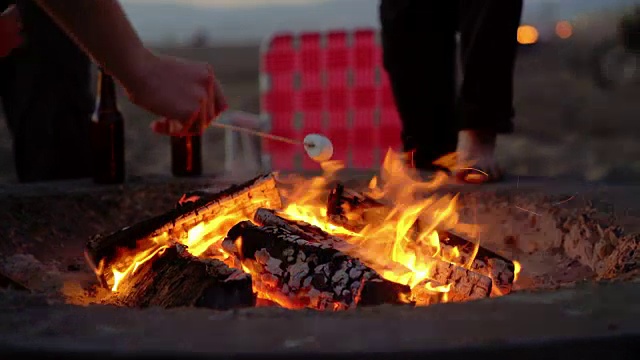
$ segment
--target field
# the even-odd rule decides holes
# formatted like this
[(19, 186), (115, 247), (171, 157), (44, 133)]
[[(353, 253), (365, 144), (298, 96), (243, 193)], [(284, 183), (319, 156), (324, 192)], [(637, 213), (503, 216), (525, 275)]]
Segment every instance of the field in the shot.
[[(521, 49), (516, 71), (516, 131), (513, 135), (500, 139), (499, 157), (509, 173), (516, 175), (561, 176), (580, 177), (588, 180), (627, 181), (636, 179), (640, 173), (640, 147), (635, 138), (640, 133), (638, 86), (606, 91), (596, 88), (588, 68), (591, 52), (598, 40), (584, 36), (562, 42), (542, 43), (535, 47)], [(240, 109), (252, 112), (258, 112), (258, 60), (259, 50), (257, 46), (228, 46), (212, 48), (158, 48), (159, 52), (212, 62), (223, 85), (232, 109)], [(126, 144), (128, 173), (132, 175), (169, 174), (169, 140), (151, 133), (148, 126), (154, 116), (132, 105), (122, 95), (121, 105), (126, 121)], [(222, 132), (211, 128), (205, 135), (205, 172), (217, 173), (223, 170), (224, 150), (222, 144)], [(10, 139), (4, 125), (0, 130), (0, 182), (15, 182), (11, 153)]]

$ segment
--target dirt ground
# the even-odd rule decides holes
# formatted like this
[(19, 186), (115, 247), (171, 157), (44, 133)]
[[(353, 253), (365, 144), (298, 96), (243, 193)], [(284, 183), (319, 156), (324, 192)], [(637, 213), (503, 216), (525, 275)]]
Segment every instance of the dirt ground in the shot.
[[(628, 181), (640, 178), (640, 146), (635, 139), (640, 133), (638, 94), (640, 90), (639, 86), (605, 91), (595, 87), (588, 68), (592, 50), (600, 39), (586, 39), (582, 37), (559, 43), (542, 43), (535, 47), (521, 49), (515, 79), (516, 132), (511, 136), (500, 139), (499, 156), (509, 172), (516, 175), (569, 176), (591, 180)], [(195, 49), (183, 48), (159, 49), (160, 52), (209, 61), (214, 65), (217, 74), (224, 86), (231, 108), (258, 112), (258, 64), (259, 50), (257, 46), (229, 46), (215, 48)], [(169, 174), (169, 139), (152, 134), (148, 126), (153, 116), (130, 104), (122, 96), (122, 107), (126, 120), (127, 173), (134, 175)], [(210, 173), (222, 171), (224, 154), (221, 131), (211, 128), (204, 137), (205, 170)], [(8, 132), (3, 125), (0, 129), (0, 182), (15, 182)]]
[(28, 355), (45, 358), (84, 359), (308, 359), (349, 359), (359, 355), (368, 359), (427, 358), (467, 359), (476, 357), (518, 359), (637, 359), (639, 333), (638, 316), (639, 289), (636, 283), (596, 286), (587, 284), (559, 291), (534, 294), (521, 293), (501, 298), (463, 304), (435, 306), (415, 309), (404, 307), (379, 307), (348, 312), (324, 313), (266, 308), (219, 312), (203, 309), (147, 310), (123, 309), (106, 306), (77, 307), (47, 304), (43, 299), (20, 295), (0, 297), (0, 353), (6, 358), (24, 358)]
[[(573, 285), (581, 280), (637, 275), (640, 254), (637, 250), (640, 245), (640, 212), (632, 199), (640, 198), (640, 187), (608, 188), (582, 187), (575, 183), (565, 186), (547, 181), (527, 184), (524, 180), (522, 186), (513, 183), (492, 188), (468, 189), (460, 194), (458, 205), (460, 232), (464, 233), (470, 228), (464, 224), (478, 224), (468, 236), (479, 241), (484, 246), (521, 263), (523, 269), (516, 286), (518, 290), (554, 288)], [(94, 292), (98, 281), (82, 255), (86, 242), (92, 235), (109, 233), (170, 210), (184, 192), (205, 187), (222, 190), (234, 180), (203, 183), (166, 181), (132, 183), (119, 187), (94, 188), (89, 182), (60, 183), (32, 189), (6, 187), (0, 198), (0, 270), (34, 290), (49, 295), (54, 301), (85, 305), (92, 302), (99, 302), (105, 292)]]
[[(437, 305), (416, 309), (400, 306), (383, 306), (336, 313), (293, 311), (277, 308), (258, 308), (223, 311), (200, 309), (134, 309), (92, 304), (87, 306), (86, 300), (99, 298), (101, 293), (93, 291), (97, 280), (82, 258), (82, 248), (90, 235), (109, 232), (170, 209), (183, 192), (205, 186), (220, 189), (228, 186), (229, 182), (183, 183), (169, 181), (131, 183), (121, 187), (94, 188), (89, 182), (50, 184), (40, 187), (0, 187), (0, 270), (36, 291), (32, 294), (0, 290), (0, 351), (108, 351), (114, 355), (186, 352), (225, 356), (269, 352), (288, 354), (303, 352), (327, 355), (340, 352), (459, 351), (476, 354), (482, 351), (500, 351), (502, 357), (507, 349), (525, 347), (526, 358), (551, 358), (532, 356), (551, 339), (561, 342), (560, 349), (572, 355), (563, 358), (591, 358), (584, 355), (599, 348), (590, 339), (617, 338), (621, 343), (602, 345), (610, 358), (625, 358), (630, 350), (626, 336), (638, 336), (638, 280), (640, 213), (635, 199), (640, 198), (640, 187), (584, 187), (576, 183), (528, 182), (523, 180), (522, 184), (503, 184), (461, 192), (459, 211), (462, 223), (480, 224), (483, 245), (521, 262), (523, 269), (514, 292), (508, 296), (459, 304)], [(613, 284), (595, 284), (592, 279), (609, 274), (624, 276)], [(603, 240), (608, 246), (607, 250), (596, 251)], [(579, 190), (579, 196), (566, 197)], [(625, 232), (616, 228), (625, 225)]]

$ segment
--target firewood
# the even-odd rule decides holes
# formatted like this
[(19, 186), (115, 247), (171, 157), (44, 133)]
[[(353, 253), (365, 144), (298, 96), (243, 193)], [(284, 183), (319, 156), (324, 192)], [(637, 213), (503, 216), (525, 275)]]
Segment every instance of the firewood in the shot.
[(320, 310), (340, 310), (363, 306), (385, 304), (401, 304), (410, 303), (407, 299), (410, 294), (410, 288), (384, 279), (377, 273), (358, 260), (320, 242), (312, 242), (304, 239), (288, 226), (257, 226), (248, 220), (233, 226), (223, 243), (223, 248), (237, 259), (253, 275), (254, 287), (257, 291), (284, 306), (292, 308), (310, 308)]
[(222, 310), (255, 306), (256, 298), (252, 288), (251, 276), (240, 270), (231, 268), (221, 261), (214, 259), (199, 259), (189, 254), (186, 247), (180, 244), (172, 244), (143, 264), (120, 285), (117, 292), (112, 295), (111, 302), (125, 306), (142, 308), (156, 306), (165, 308), (180, 307), (201, 307)]
[(459, 250), (460, 256), (457, 262), (464, 264), (468, 264), (475, 251), (475, 256), (471, 264), (470, 269), (491, 278), (493, 282), (493, 287), (497, 289), (500, 295), (505, 295), (511, 292), (515, 276), (515, 266), (512, 261), (496, 253), (485, 247), (476, 244), (451, 231), (438, 231), (439, 238), (443, 252), (450, 253), (452, 248), (456, 247)]
[[(429, 261), (434, 263), (434, 273), (431, 279), (433, 287), (436, 283), (442, 285), (451, 284), (449, 300), (457, 301), (470, 300), (488, 297), (492, 289), (491, 279), (489, 275), (468, 270), (460, 266), (432, 257)], [(352, 248), (346, 240), (329, 234), (317, 227), (301, 221), (291, 220), (278, 215), (276, 211), (268, 209), (258, 209), (255, 214), (254, 220), (258, 225), (276, 227), (284, 230), (288, 233), (311, 243), (328, 248), (338, 249), (348, 253)], [(398, 270), (402, 272), (409, 271), (407, 268)], [(367, 263), (366, 259), (360, 259)]]
[(329, 194), (327, 202), (327, 216), (333, 224), (338, 225), (355, 232), (362, 230), (367, 224), (383, 222), (389, 213), (390, 207), (380, 201), (359, 192), (345, 188), (342, 184), (338, 183), (332, 189)]
[(287, 219), (278, 215), (275, 210), (262, 208), (256, 211), (253, 220), (256, 224), (263, 226), (271, 226), (285, 228), (294, 235), (298, 236), (303, 239), (310, 242), (325, 245), (325, 246), (340, 250), (345, 250), (350, 246), (347, 242), (340, 238), (332, 235), (317, 227), (302, 221)]
[[(329, 220), (334, 224), (356, 232), (362, 230), (367, 224), (383, 222), (392, 209), (381, 201), (374, 199), (356, 191), (344, 188), (341, 184), (337, 184), (331, 191), (327, 203), (327, 212)], [(477, 251), (470, 266), (471, 270), (478, 272), (489, 277), (493, 280), (493, 288), (503, 295), (511, 292), (515, 276), (515, 267), (512, 261), (482, 246), (478, 246)], [(456, 264), (466, 266), (475, 252), (476, 244), (449, 230), (438, 231), (441, 245), (445, 253), (450, 253), (453, 247), (457, 247), (461, 255)], [(420, 219), (418, 219), (413, 229), (415, 233), (420, 233)]]
[(455, 302), (473, 300), (489, 297), (492, 289), (492, 278), (474, 271), (469, 270), (463, 267), (434, 258), (435, 264), (433, 273), (430, 277), (437, 283), (444, 284), (450, 284), (451, 288), (448, 294), (448, 300)]
[(275, 178), (270, 174), (264, 176), (260, 176), (239, 185), (234, 185), (220, 192), (213, 193), (202, 191), (185, 196), (177, 207), (162, 214), (142, 221), (132, 226), (124, 228), (106, 236), (98, 235), (88, 241), (85, 253), (87, 260), (94, 268), (100, 270), (102, 283), (107, 284), (107, 278), (111, 276), (106, 269), (110, 269), (112, 265), (133, 252), (139, 252), (156, 247), (159, 241), (179, 240), (186, 235), (188, 230), (200, 223), (212, 220), (223, 214), (231, 212), (251, 218), (256, 210), (261, 207), (266, 207), (278, 209), (282, 206), (281, 199), (276, 184)]
[[(436, 257), (431, 257), (423, 260), (429, 264), (431, 269), (429, 277), (413, 288), (412, 299), (416, 300), (421, 297), (423, 297), (427, 294), (434, 295), (432, 291), (426, 291), (425, 286), (428, 282), (432, 287), (449, 286), (449, 291), (445, 293), (448, 301), (457, 302), (476, 300), (489, 297), (492, 291), (492, 282), (491, 278), (476, 271), (470, 270), (456, 264), (448, 262)], [(411, 271), (400, 264), (397, 264), (388, 269), (396, 273), (403, 273)], [(420, 303), (425, 305), (436, 302), (433, 297), (425, 304), (423, 300)]]

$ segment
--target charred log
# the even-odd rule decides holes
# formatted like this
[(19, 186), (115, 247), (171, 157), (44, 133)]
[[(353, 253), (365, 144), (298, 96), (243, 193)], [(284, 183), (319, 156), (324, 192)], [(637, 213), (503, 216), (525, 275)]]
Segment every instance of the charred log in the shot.
[[(490, 277), (450, 262), (444, 261), (436, 257), (430, 257), (426, 260), (430, 266), (430, 271), (427, 278), (422, 283), (415, 286), (412, 291), (412, 299), (416, 299), (428, 295), (432, 298), (425, 303), (424, 299), (419, 303), (423, 304), (429, 304), (439, 302), (438, 298), (431, 295), (439, 295), (430, 289), (437, 287), (447, 287), (449, 291), (439, 290), (438, 291), (446, 292), (447, 301), (458, 302), (480, 299), (490, 297), (492, 290), (492, 281)], [(395, 273), (401, 274), (410, 270), (397, 263), (391, 270)]]
[(98, 235), (88, 241), (85, 253), (88, 262), (96, 269), (108, 269), (122, 257), (134, 251), (139, 252), (154, 248), (161, 242), (167, 242), (171, 240), (177, 240), (186, 235), (187, 231), (199, 223), (209, 221), (214, 219), (222, 214), (231, 212), (244, 215), (249, 219), (259, 207), (281, 208), (282, 204), (274, 177), (270, 174), (265, 176), (260, 176), (239, 185), (232, 186), (220, 192), (214, 193), (203, 191), (192, 193), (182, 198), (177, 207), (158, 216), (148, 219), (105, 236)]
[(493, 282), (493, 287), (500, 292), (501, 295), (505, 295), (511, 292), (515, 276), (515, 266), (512, 261), (486, 248), (478, 245), (450, 231), (438, 231), (440, 243), (445, 254), (448, 249), (457, 248), (460, 254), (460, 258), (456, 261), (462, 264), (469, 264), (469, 260), (473, 258), (470, 269), (491, 278)]
[[(491, 294), (492, 282), (489, 275), (468, 270), (460, 266), (432, 257), (434, 271), (431, 279), (432, 285), (436, 284), (443, 285), (450, 284), (450, 294), (449, 299), (456, 301), (471, 300), (487, 297)], [(278, 228), (305, 241), (328, 248), (337, 249), (349, 253), (350, 245), (343, 239), (329, 234), (317, 227), (301, 221), (286, 219), (278, 215), (275, 211), (267, 209), (258, 209), (253, 220), (260, 225)]]
[(327, 216), (333, 224), (338, 225), (355, 232), (362, 230), (367, 224), (376, 223), (384, 220), (390, 212), (389, 207), (379, 201), (359, 192), (346, 188), (339, 183), (330, 191), (327, 202)]
[[(484, 247), (480, 246), (450, 231), (438, 231), (441, 245), (444, 253), (451, 253), (455, 246), (460, 253), (460, 257), (455, 262), (459, 265), (465, 266), (469, 265), (469, 260), (473, 258), (470, 269), (487, 276), (493, 280), (493, 287), (503, 295), (511, 292), (515, 276), (515, 267), (512, 261)], [(371, 198), (366, 195), (353, 190), (347, 189), (341, 184), (337, 184), (331, 191), (327, 203), (327, 212), (329, 219), (333, 224), (341, 226), (352, 231), (362, 230), (368, 224), (383, 221), (390, 212), (390, 208), (382, 202)], [(414, 226), (414, 231), (420, 234), (420, 219)]]
[(143, 264), (120, 285), (117, 292), (113, 294), (116, 303), (126, 306), (142, 308), (156, 306), (165, 308), (194, 306), (222, 310), (255, 306), (256, 299), (252, 289), (251, 276), (240, 270), (231, 268), (219, 260), (213, 259), (199, 259), (189, 254), (185, 246), (176, 243), (159, 252), (151, 259)]
[(379, 274), (359, 261), (323, 243), (309, 241), (300, 236), (289, 226), (257, 226), (249, 221), (244, 221), (232, 227), (223, 243), (223, 248), (230, 253), (247, 269), (253, 274), (254, 289), (282, 305), (289, 307), (300, 308), (306, 307), (321, 310), (336, 310), (349, 309), (358, 306), (376, 305), (385, 303), (398, 304), (408, 303), (407, 299), (410, 294), (409, 287), (383, 279)]
[(276, 211), (269, 209), (262, 208), (257, 210), (254, 216), (253, 221), (259, 225), (264, 226), (270, 226), (282, 228), (294, 235), (312, 243), (321, 244), (335, 249), (342, 250), (346, 249), (349, 245), (344, 240), (328, 233), (318, 227), (302, 221), (287, 219), (277, 214)]
[(492, 289), (492, 279), (487, 276), (474, 271), (469, 270), (463, 267), (434, 258), (435, 264), (433, 268), (433, 272), (430, 277), (437, 283), (444, 284), (450, 284), (450, 290), (448, 293), (448, 299), (455, 302), (479, 299), (489, 297)]

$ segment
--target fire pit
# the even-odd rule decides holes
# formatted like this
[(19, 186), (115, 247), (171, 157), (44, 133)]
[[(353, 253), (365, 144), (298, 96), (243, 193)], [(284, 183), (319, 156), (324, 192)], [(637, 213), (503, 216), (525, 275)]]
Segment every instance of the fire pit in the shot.
[[(546, 181), (529, 184), (525, 181), (478, 187), (459, 187), (445, 184), (437, 177), (425, 183), (412, 178), (395, 154), (390, 154), (377, 177), (363, 179), (337, 172), (333, 163), (322, 176), (310, 178), (269, 174), (242, 182), (219, 179), (177, 186), (170, 182), (130, 184), (122, 188), (82, 189), (73, 184), (55, 184), (46, 195), (40, 187), (18, 194), (0, 194), (0, 229), (8, 241), (0, 242), (0, 270), (35, 292), (0, 290), (0, 354), (5, 358), (38, 354), (91, 357), (163, 357), (210, 358), (247, 357), (352, 357), (354, 353), (371, 358), (397, 358), (399, 353), (424, 357), (443, 355), (454, 358), (482, 355), (534, 358), (588, 358), (592, 355), (623, 359), (638, 336), (638, 236), (640, 213), (635, 211), (640, 188), (604, 188)], [(71, 191), (61, 194), (59, 187), (68, 186)]]
[[(166, 308), (188, 306), (205, 307), (221, 310), (261, 306), (277, 306), (290, 309), (341, 310), (387, 304), (413, 306), (423, 306), (447, 302), (459, 302), (508, 295), (518, 280), (521, 265), (483, 244), (478, 237), (478, 221), (458, 210), (458, 196), (443, 190), (444, 176), (425, 181), (416, 180), (405, 168), (400, 155), (390, 152), (384, 163), (380, 178), (374, 177), (365, 189), (350, 189), (333, 177), (339, 164), (327, 163), (324, 175), (310, 179), (279, 179), (273, 174), (264, 175), (219, 192), (197, 191), (184, 194), (174, 209), (105, 236), (95, 236), (87, 243), (86, 256), (102, 286), (111, 291), (101, 302), (130, 307), (160, 306)], [(582, 216), (577, 219), (565, 218), (566, 223), (579, 222), (579, 227), (567, 225), (567, 239), (561, 241), (565, 251), (580, 266), (597, 270), (601, 277), (614, 276), (628, 271), (638, 245), (637, 238), (623, 238), (620, 229), (614, 226), (606, 228)], [(536, 222), (535, 211), (516, 209)], [(517, 239), (506, 237), (504, 245), (508, 246)]]

